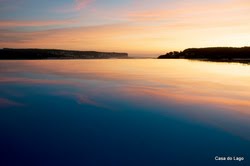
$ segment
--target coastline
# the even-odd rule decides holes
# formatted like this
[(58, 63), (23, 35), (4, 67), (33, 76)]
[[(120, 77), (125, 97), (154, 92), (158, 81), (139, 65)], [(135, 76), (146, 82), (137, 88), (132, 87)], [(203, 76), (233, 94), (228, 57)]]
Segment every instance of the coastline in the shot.
[(241, 48), (233, 47), (208, 47), (206, 48), (189, 48), (179, 52), (175, 51), (169, 52), (164, 55), (160, 55), (157, 59), (180, 59), (199, 60), (203, 61), (220, 62), (229, 62), (227, 63), (234, 62), (250, 64), (250, 47), (239, 47)]
[(49, 59), (47, 60), (54, 59), (81, 59), (101, 59), (120, 58), (128, 58), (128, 53), (108, 52), (87, 51), (85, 51), (67, 50), (51, 49), (39, 49), (33, 48), (25, 49), (21, 49), (3, 48), (5, 49), (0, 49), (0, 60), (34, 60)]

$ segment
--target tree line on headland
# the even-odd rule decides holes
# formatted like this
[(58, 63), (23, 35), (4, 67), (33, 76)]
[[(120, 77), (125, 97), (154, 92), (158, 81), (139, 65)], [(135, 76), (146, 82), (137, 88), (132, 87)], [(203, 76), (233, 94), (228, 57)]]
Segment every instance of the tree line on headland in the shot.
[(106, 52), (86, 51), (78, 51), (68, 50), (48, 49), (17, 49), (3, 48), (5, 49), (0, 49), (0, 59), (48, 59), (98, 59), (117, 58), (128, 58), (128, 54), (126, 53)]
[(198, 59), (217, 60), (235, 60), (239, 59), (246, 60), (250, 60), (250, 47), (243, 47), (239, 48), (231, 47), (210, 47), (208, 48), (190, 48), (180, 52), (176, 51), (170, 52), (164, 55), (159, 56), (158, 59), (181, 59), (179, 58), (188, 59)]

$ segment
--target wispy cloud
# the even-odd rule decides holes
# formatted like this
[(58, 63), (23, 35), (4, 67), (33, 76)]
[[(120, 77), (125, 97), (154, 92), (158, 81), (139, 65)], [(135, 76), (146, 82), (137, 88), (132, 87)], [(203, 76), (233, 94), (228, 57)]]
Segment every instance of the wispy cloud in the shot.
[(71, 0), (73, 1), (69, 4), (65, 4), (62, 6), (60, 6), (53, 10), (55, 12), (61, 13), (65, 13), (78, 12), (84, 9), (89, 6), (93, 1), (94, 3), (94, 0)]
[(88, 6), (88, 5), (94, 1), (95, 0), (75, 0), (75, 10), (79, 10), (78, 11), (83, 9)]
[(89, 105), (101, 108), (106, 109), (112, 110), (112, 108), (105, 105), (92, 99), (88, 96), (83, 93), (79, 92), (75, 93), (77, 92), (58, 91), (60, 92), (55, 92), (54, 95), (69, 97), (75, 99), (78, 104), (83, 105)]
[(0, 77), (0, 84), (3, 83), (14, 83), (19, 82), (17, 83), (22, 84), (39, 85), (45, 85), (43, 84), (50, 85), (68, 85), (78, 87), (84, 87), (84, 85), (80, 83), (76, 82), (73, 82), (69, 80), (57, 80), (41, 79), (24, 78), (22, 77)]
[(64, 25), (73, 24), (77, 22), (78, 21), (70, 20), (1, 20), (0, 22), (0, 26), (1, 28), (12, 27), (36, 27), (47, 26)]
[(124, 11), (124, 14), (127, 14), (128, 18), (132, 20), (139, 21), (150, 21), (169, 20), (184, 21), (188, 18), (190, 22), (193, 22), (195, 17), (195, 19), (199, 18), (199, 21), (204, 20), (222, 19), (221, 21), (228, 18), (226, 17), (228, 15), (239, 18), (238, 16), (242, 16), (246, 17), (246, 16), (243, 11), (247, 11), (250, 7), (250, 3), (246, 1), (238, 1), (232, 0), (234, 1), (224, 2), (225, 1), (215, 3), (207, 2), (199, 2), (193, 3), (179, 2), (179, 1), (168, 4), (163, 4), (160, 6), (149, 8), (151, 9), (142, 10)]
[(1, 108), (5, 107), (18, 106), (23, 106), (23, 104), (17, 102), (4, 98), (0, 98), (0, 108), (3, 107)]

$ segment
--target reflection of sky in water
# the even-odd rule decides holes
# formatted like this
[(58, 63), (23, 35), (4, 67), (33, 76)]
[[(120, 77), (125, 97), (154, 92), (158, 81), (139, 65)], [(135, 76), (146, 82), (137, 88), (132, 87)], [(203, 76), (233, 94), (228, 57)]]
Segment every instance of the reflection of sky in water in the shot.
[[(205, 162), (209, 165), (213, 164), (213, 157), (217, 155), (238, 155), (249, 157), (250, 141), (250, 84), (250, 66), (238, 64), (215, 63), (180, 60), (85, 60), (53, 61), (0, 61), (0, 118), (1, 132), (5, 136), (0, 139), (3, 147), (0, 152), (6, 159), (15, 153), (17, 163), (29, 155), (33, 158), (32, 162), (42, 161), (45, 165), (52, 164), (70, 165), (74, 164), (98, 165), (102, 164), (115, 165), (156, 165), (195, 163)], [(194, 156), (199, 156), (199, 159), (194, 159)], [(226, 164), (240, 164), (231, 162)], [(179, 157), (184, 160), (179, 162)]]

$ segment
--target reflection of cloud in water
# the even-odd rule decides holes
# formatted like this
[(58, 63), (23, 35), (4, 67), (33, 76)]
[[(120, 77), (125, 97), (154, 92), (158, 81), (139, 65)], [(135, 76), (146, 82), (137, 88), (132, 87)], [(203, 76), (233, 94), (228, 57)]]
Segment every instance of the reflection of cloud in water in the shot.
[(130, 100), (134, 104), (138, 104), (142, 107), (152, 111), (158, 111), (162, 113), (167, 115), (171, 114), (175, 116), (181, 116), (189, 119), (194, 120), (200, 123), (204, 123), (215, 126), (222, 129), (234, 134), (239, 135), (246, 139), (250, 140), (250, 134), (245, 131), (250, 131), (250, 114), (249, 110), (250, 106), (249, 99), (241, 100), (228, 97), (220, 97), (205, 95), (207, 94), (202, 95), (192, 94), (192, 92), (182, 91), (175, 91), (174, 89), (170, 89), (147, 87), (125, 87), (119, 90), (126, 100)]
[(194, 91), (186, 90), (180, 91), (179, 89), (175, 88), (163, 88), (157, 87), (137, 86), (128, 86), (120, 89), (121, 93), (127, 94), (133, 96), (138, 99), (145, 96), (152, 97), (152, 100), (157, 101), (171, 101), (172, 103), (184, 105), (204, 105), (211, 106), (217, 108), (225, 109), (238, 112), (238, 113), (242, 113), (248, 116), (250, 116), (250, 112), (249, 110), (250, 106), (250, 102), (247, 98), (243, 99), (233, 98), (231, 96), (225, 97), (227, 96), (212, 95), (204, 93), (195, 93)]
[[(155, 111), (160, 111), (169, 114), (181, 116), (204, 123), (205, 122), (250, 139), (250, 135), (245, 133), (250, 129), (250, 101), (250, 74), (250, 65), (246, 66), (239, 64), (230, 64), (180, 60), (149, 60), (65, 60), (37, 61), (5, 61), (1, 63), (0, 83), (53, 85), (58, 87), (65, 92), (54, 91), (57, 95), (61, 95), (73, 98), (78, 104), (86, 104), (111, 110), (108, 106), (116, 107), (114, 100), (131, 108), (137, 106), (142, 109), (146, 108)], [(68, 90), (69, 86), (73, 92)], [(100, 98), (102, 102), (97, 102)]]
[(58, 91), (60, 92), (56, 92), (51, 95), (62, 96), (69, 97), (74, 99), (79, 104), (85, 105), (89, 105), (97, 107), (104, 109), (107, 109), (112, 110), (111, 107), (107, 106), (104, 104), (98, 102), (92, 99), (86, 95), (80, 92), (72, 92), (62, 91)]
[(23, 104), (17, 102), (4, 98), (0, 98), (0, 108), (10, 107), (15, 106), (23, 106)]
[(37, 85), (41, 84), (56, 85), (69, 85), (77, 87), (83, 87), (85, 86), (81, 83), (68, 80), (63, 80), (59, 79), (57, 80), (41, 79), (26, 78), (22, 77), (0, 77), (0, 83), (9, 83), (28, 84)]

